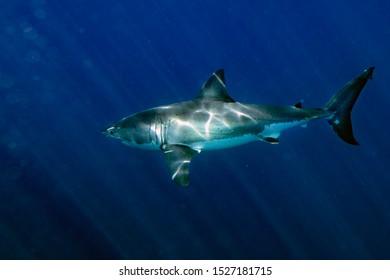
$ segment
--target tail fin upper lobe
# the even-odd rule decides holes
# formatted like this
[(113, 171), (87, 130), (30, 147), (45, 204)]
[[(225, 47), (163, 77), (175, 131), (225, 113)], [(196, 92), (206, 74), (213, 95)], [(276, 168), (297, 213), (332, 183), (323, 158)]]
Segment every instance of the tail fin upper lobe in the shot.
[(356, 101), (360, 93), (369, 79), (372, 79), (372, 74), (375, 68), (374, 67), (370, 67), (357, 77), (352, 80), (346, 84), (343, 88), (332, 97), (324, 107), (324, 109), (332, 113), (328, 120), (329, 124), (333, 127), (333, 129), (340, 138), (346, 142), (353, 145), (358, 145), (358, 142), (355, 140), (352, 129), (351, 116), (351, 112)]

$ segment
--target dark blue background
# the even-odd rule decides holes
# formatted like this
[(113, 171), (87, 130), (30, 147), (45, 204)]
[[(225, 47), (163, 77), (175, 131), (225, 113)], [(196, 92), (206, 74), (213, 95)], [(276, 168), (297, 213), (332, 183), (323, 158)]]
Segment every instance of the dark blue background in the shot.
[[(0, 0), (0, 233), (0, 259), (318, 259), (390, 259), (390, 154), (388, 146), (389, 128), (390, 27), (389, 4), (386, 0), (274, 1), (140, 1)], [(320, 107), (348, 81), (372, 65), (377, 66), (373, 81), (368, 83), (354, 109), (353, 120), (355, 135), (361, 145), (357, 147), (342, 142), (324, 120), (312, 123), (306, 129), (296, 128), (283, 134), (277, 146), (259, 142), (233, 149), (202, 153), (192, 161), (190, 186), (184, 189), (173, 184), (167, 172), (161, 153), (132, 149), (101, 135), (101, 129), (125, 116), (150, 107), (192, 99), (212, 72), (223, 66), (230, 95), (240, 102), (291, 105), (303, 100), (305, 107)]]

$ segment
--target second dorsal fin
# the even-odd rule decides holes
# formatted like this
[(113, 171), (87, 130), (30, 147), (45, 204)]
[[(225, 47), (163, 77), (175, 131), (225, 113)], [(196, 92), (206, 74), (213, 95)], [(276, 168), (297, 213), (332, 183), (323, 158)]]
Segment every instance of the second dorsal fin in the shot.
[(303, 108), (302, 105), (302, 103), (300, 102), (296, 103), (294, 106), (295, 108), (299, 108), (299, 109)]

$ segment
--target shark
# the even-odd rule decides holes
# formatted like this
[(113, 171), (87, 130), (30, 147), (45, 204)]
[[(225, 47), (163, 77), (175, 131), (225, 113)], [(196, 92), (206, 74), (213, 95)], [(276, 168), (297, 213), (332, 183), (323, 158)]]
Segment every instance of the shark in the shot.
[(258, 140), (272, 144), (278, 144), (280, 136), (284, 130), (299, 126), (306, 126), (309, 122), (320, 119), (326, 119), (337, 135), (345, 142), (352, 145), (358, 145), (352, 130), (351, 114), (353, 107), (366, 83), (372, 76), (375, 67), (369, 67), (358, 76), (351, 80), (330, 98), (324, 106), (317, 108), (304, 108), (300, 102), (292, 106), (247, 104), (235, 101), (228, 93), (225, 81), (224, 69), (220, 69), (214, 72), (209, 79), (205, 82), (197, 96), (192, 100), (153, 108), (131, 115), (102, 130), (103, 135), (119, 140), (132, 147), (163, 152), (166, 165), (173, 181), (180, 186), (185, 186), (189, 185), (190, 164), (192, 159), (202, 151), (231, 148)]

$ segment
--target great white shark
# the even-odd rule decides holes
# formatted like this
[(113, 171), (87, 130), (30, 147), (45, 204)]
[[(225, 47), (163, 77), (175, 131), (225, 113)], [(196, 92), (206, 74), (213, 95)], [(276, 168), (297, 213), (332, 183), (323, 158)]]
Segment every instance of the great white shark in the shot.
[(202, 151), (228, 148), (259, 140), (273, 144), (278, 144), (280, 135), (284, 130), (298, 126), (303, 126), (314, 120), (325, 118), (339, 137), (346, 142), (353, 145), (359, 145), (352, 132), (351, 113), (352, 109), (367, 81), (372, 78), (374, 67), (370, 67), (349, 82), (340, 90), (321, 108), (303, 108), (300, 102), (293, 106), (266, 105), (246, 104), (237, 102), (229, 96), (226, 86), (223, 69), (217, 70), (205, 83), (194, 100), (149, 109), (124, 118), (113, 125), (101, 130), (104, 135), (117, 139), (130, 146), (144, 149), (162, 151), (165, 157), (165, 161), (173, 181), (181, 186), (187, 186), (189, 182), (190, 163), (193, 157)]

